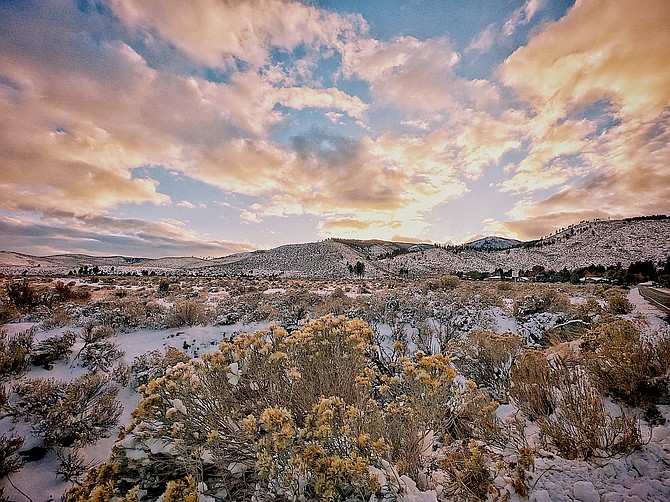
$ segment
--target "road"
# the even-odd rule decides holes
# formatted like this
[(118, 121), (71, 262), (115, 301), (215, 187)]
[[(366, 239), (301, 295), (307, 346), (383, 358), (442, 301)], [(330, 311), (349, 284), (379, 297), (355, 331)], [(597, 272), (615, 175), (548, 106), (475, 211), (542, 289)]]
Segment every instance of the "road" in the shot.
[(641, 296), (656, 307), (668, 314), (670, 314), (670, 293), (666, 290), (661, 290), (656, 288), (645, 286), (640, 286), (639, 289)]

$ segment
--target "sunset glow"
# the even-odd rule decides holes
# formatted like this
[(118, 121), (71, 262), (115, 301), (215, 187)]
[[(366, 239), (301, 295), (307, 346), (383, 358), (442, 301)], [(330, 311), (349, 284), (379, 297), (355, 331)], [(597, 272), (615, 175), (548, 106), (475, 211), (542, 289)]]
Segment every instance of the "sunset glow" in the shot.
[(480, 2), (425, 0), (354, 1), (214, 0), (11, 0), (0, 6), (0, 249), (35, 254), (73, 252), (143, 256), (193, 255), (212, 256), (334, 237), (457, 243), (491, 234), (522, 239), (536, 238), (583, 219), (670, 213), (670, 2), (664, 0)]

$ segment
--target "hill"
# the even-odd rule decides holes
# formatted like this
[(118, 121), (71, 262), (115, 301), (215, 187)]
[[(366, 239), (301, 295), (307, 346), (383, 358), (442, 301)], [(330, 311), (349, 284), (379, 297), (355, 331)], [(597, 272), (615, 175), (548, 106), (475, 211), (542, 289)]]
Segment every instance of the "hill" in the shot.
[(483, 238), (472, 241), (465, 244), (464, 247), (479, 251), (487, 251), (502, 250), (520, 246), (524, 243), (518, 240), (495, 236), (488, 236)]
[(534, 241), (522, 242), (501, 237), (487, 237), (460, 246), (447, 248), (430, 244), (400, 243), (377, 240), (328, 239), (320, 242), (286, 245), (271, 249), (238, 254), (207, 260), (191, 257), (179, 257), (152, 259), (116, 256), (100, 257), (76, 254), (39, 257), (10, 252), (0, 252), (0, 273), (64, 274), (82, 267), (97, 267), (104, 272), (125, 273), (169, 273), (174, 274), (275, 276), (301, 278), (337, 278), (351, 275), (350, 266), (360, 262), (365, 266), (365, 277), (372, 278), (410, 274), (414, 276), (428, 276), (451, 272), (492, 272), (498, 269), (528, 270), (537, 265), (549, 270), (571, 269), (593, 265), (628, 265), (639, 260), (663, 261), (670, 257), (670, 218), (661, 216), (609, 221), (599, 220), (581, 222)]

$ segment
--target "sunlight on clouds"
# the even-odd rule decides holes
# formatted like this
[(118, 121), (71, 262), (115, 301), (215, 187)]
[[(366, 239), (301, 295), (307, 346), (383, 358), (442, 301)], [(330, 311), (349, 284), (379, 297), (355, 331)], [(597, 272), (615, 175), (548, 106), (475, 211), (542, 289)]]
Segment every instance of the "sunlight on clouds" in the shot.
[[(552, 5), (540, 0), (519, 1), (512, 15), (497, 22), (482, 18), (477, 30), (459, 38), (445, 32), (424, 40), (410, 30), (375, 40), (361, 15), (330, 12), (310, 3), (284, 0), (110, 0), (113, 13), (83, 15), (72, 1), (37, 2), (26, 10), (7, 8), (0, 25), (0, 126), (0, 210), (41, 213), (41, 220), (25, 223), (37, 232), (49, 221), (63, 238), (83, 238), (91, 228), (130, 247), (145, 243), (133, 225), (168, 249), (188, 241), (205, 250), (204, 235), (169, 217), (169, 210), (206, 208), (207, 198), (184, 194), (169, 196), (174, 179), (161, 187), (149, 168), (161, 168), (207, 185), (207, 189), (231, 199), (235, 224), (260, 240), (270, 217), (314, 217), (314, 235), (373, 237), (452, 235), (448, 222), (431, 221), (431, 212), (485, 185), (497, 190), (509, 213), (484, 222), (488, 230), (529, 238), (584, 217), (667, 213), (670, 196), (670, 85), (670, 2), (579, 1), (558, 21), (542, 22)], [(506, 44), (530, 32), (529, 40), (485, 79), (464, 78), (462, 68), (503, 41), (504, 32), (517, 33)], [(125, 204), (146, 204), (161, 221), (143, 222), (109, 218), (110, 211)], [(4, 219), (5, 227), (19, 233), (14, 222)], [(66, 232), (68, 218), (73, 221), (71, 234)]]
[(153, 29), (188, 54), (210, 65), (234, 67), (235, 58), (261, 67), (268, 62), (270, 49), (275, 47), (290, 51), (303, 43), (315, 47), (337, 45), (341, 39), (353, 37), (354, 32), (365, 29), (365, 23), (359, 15), (343, 16), (321, 10), (297, 1), (267, 0), (198, 0), (187, 2), (176, 0), (113, 0), (112, 5), (117, 15), (130, 27)]
[(585, 138), (594, 131), (595, 125), (588, 120), (574, 121), (566, 120), (565, 122), (552, 128), (546, 128), (542, 137), (535, 137), (527, 156), (515, 167), (515, 175), (501, 184), (501, 191), (530, 192), (541, 189), (551, 188), (563, 184), (573, 176), (582, 173), (581, 166), (560, 160), (563, 156), (582, 153), (588, 148), (590, 141)]
[[(529, 41), (528, 45), (517, 50), (500, 68), (501, 78), (532, 105), (535, 114), (529, 123), (530, 148), (527, 156), (512, 168), (514, 175), (502, 184), (502, 190), (530, 193), (539, 190), (564, 185), (556, 194), (544, 200), (524, 197), (507, 215), (512, 221), (499, 223), (498, 230), (507, 230), (523, 237), (540, 235), (538, 230), (570, 223), (584, 218), (608, 215), (614, 217), (665, 212), (670, 195), (667, 161), (670, 156), (668, 132), (670, 125), (670, 52), (660, 49), (670, 46), (670, 4), (666, 2), (631, 3), (627, 2), (582, 1), (577, 3), (563, 19), (546, 26)], [(570, 120), (576, 111), (604, 99), (609, 102), (617, 121), (596, 134), (596, 124), (588, 119)]]
[(582, 103), (588, 103), (602, 97), (608, 97), (618, 104), (625, 116), (640, 116), (647, 113), (656, 113), (670, 102), (670, 51), (662, 49), (670, 45), (670, 3), (651, 0), (636, 2), (610, 2), (606, 0), (579, 1), (563, 19), (544, 27), (527, 45), (517, 50), (501, 67), (501, 75), (504, 82), (516, 89), (539, 110), (549, 101), (558, 102), (564, 109)]
[(456, 105), (451, 89), (451, 83), (455, 80), (453, 68), (459, 60), (459, 55), (452, 47), (448, 38), (441, 38), (421, 41), (413, 37), (400, 37), (391, 42), (382, 42), (371, 39), (362, 39), (342, 47), (342, 70), (345, 77), (354, 76), (368, 82), (377, 103), (401, 109), (434, 113), (441, 109), (450, 108)]

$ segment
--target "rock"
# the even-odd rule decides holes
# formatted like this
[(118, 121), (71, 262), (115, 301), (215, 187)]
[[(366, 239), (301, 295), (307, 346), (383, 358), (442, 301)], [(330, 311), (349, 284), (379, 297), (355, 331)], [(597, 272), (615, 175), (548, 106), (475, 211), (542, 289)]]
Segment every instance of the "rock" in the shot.
[(624, 500), (624, 495), (620, 493), (614, 492), (609, 492), (611, 493), (607, 493), (602, 496), (602, 502), (623, 502)]
[(664, 427), (658, 426), (660, 427), (655, 427), (652, 431), (651, 441), (656, 442), (661, 442), (665, 440), (668, 436), (670, 432), (670, 428)]
[(642, 458), (637, 458), (633, 459), (632, 463), (635, 469), (641, 476), (645, 477), (649, 476), (649, 472), (650, 468), (648, 462)]
[(531, 493), (529, 498), (530, 502), (552, 502), (552, 500), (547, 490), (539, 490), (536, 492)]
[(584, 502), (600, 502), (600, 495), (596, 490), (593, 484), (589, 481), (578, 481), (574, 483), (573, 491), (574, 499)]
[(613, 465), (609, 464), (607, 464), (607, 465), (603, 467), (602, 473), (608, 478), (612, 478), (616, 476), (616, 471)]
[(629, 492), (629, 496), (637, 496), (642, 499), (648, 498), (649, 489), (646, 483), (636, 483), (633, 487)]

